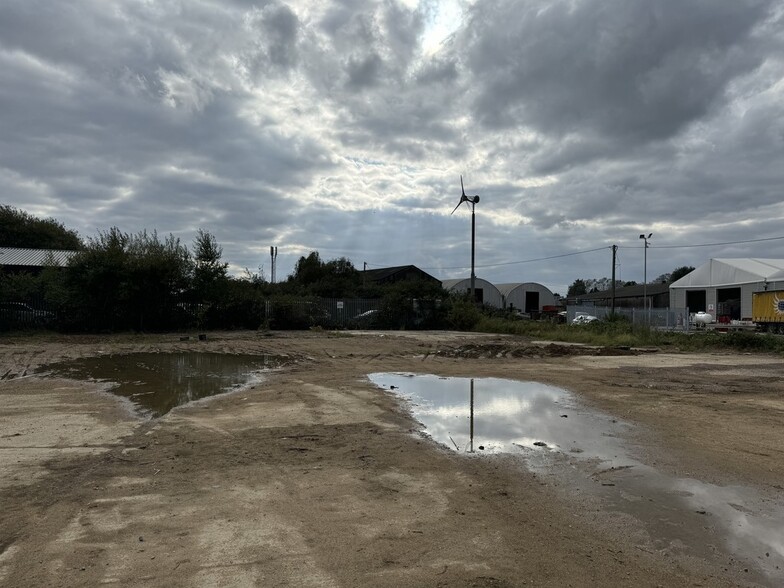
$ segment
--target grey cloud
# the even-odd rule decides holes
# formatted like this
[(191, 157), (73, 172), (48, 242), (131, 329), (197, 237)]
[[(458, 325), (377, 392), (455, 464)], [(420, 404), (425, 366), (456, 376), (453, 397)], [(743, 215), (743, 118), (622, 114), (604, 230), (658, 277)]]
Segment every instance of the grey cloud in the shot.
[(463, 64), (475, 78), (474, 111), (489, 128), (523, 125), (560, 137), (572, 133), (610, 137), (617, 141), (634, 144), (669, 137), (710, 110), (722, 97), (730, 80), (759, 66), (764, 57), (763, 49), (751, 33), (768, 17), (769, 1), (738, 2), (734, 0), (684, 2), (669, 0), (653, 3), (642, 0), (616, 3), (588, 0), (577, 3), (561, 0), (547, 3), (505, 1), (491, 7), (485, 1), (474, 4), (471, 21), (457, 41), (467, 45)]
[[(0, 175), (4, 183), (3, 202), (54, 215), (86, 236), (115, 225), (124, 230), (157, 229), (190, 240), (198, 226), (215, 233), (232, 265), (254, 269), (265, 262), (264, 247), (279, 245), (282, 269), (306, 249), (378, 264), (416, 263), (440, 277), (467, 275), (467, 270), (447, 270), (470, 263), (470, 216), (464, 211), (448, 216), (459, 195), (459, 173), (466, 175), (467, 190), (483, 197), (477, 209), (477, 263), (497, 264), (620, 243), (625, 280), (642, 278), (638, 232), (655, 224), (655, 245), (736, 240), (781, 234), (784, 147), (784, 26), (770, 11), (773, 1), (608, 2), (475, 1), (468, 20), (436, 56), (418, 50), (434, 2), (411, 11), (398, 1), (349, 0), (306, 4), (277, 1), (111, 3), (95, 0), (60, 2), (8, 0), (0, 11)], [(602, 251), (557, 261), (484, 268), (478, 274), (499, 281), (534, 280), (564, 290), (574, 278), (608, 275), (610, 253)], [(762, 248), (751, 245), (703, 250), (650, 250), (649, 276), (717, 254), (780, 254), (773, 244)], [(306, 202), (339, 196), (351, 211)], [(495, 221), (505, 210), (531, 219), (525, 224)]]
[(432, 59), (427, 61), (423, 66), (416, 74), (416, 81), (423, 86), (428, 86), (432, 84), (450, 84), (456, 82), (459, 75), (455, 59), (441, 56), (436, 56)]
[(347, 64), (348, 82), (348, 86), (354, 89), (359, 89), (376, 85), (382, 70), (383, 63), (379, 55), (374, 53), (357, 59), (351, 58)]

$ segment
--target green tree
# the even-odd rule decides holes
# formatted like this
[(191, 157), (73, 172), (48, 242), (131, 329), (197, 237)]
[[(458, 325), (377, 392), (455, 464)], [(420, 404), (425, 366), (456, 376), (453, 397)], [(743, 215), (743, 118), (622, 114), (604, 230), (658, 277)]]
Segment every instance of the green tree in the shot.
[(669, 281), (670, 283), (674, 282), (695, 270), (694, 266), (682, 266), (677, 268), (671, 272)]
[(76, 232), (65, 228), (63, 224), (53, 218), (40, 219), (26, 212), (7, 205), (0, 205), (0, 246), (19, 248), (48, 249), (75, 250), (81, 249), (83, 245)]
[(567, 293), (568, 297), (584, 295), (587, 294), (587, 288), (585, 280), (580, 279), (576, 279), (569, 287)]
[(293, 274), (288, 278), (287, 289), (293, 294), (308, 295), (331, 298), (354, 297), (361, 290), (361, 274), (347, 258), (334, 259), (326, 262), (322, 261), (318, 252), (312, 252), (306, 257), (301, 257), (296, 264)]
[(307, 257), (300, 257), (295, 266), (294, 272), (290, 278), (291, 281), (301, 286), (308, 286), (320, 280), (323, 275), (323, 265), (319, 253), (314, 251), (310, 253)]
[(180, 240), (170, 235), (162, 242), (154, 230), (151, 235), (144, 231), (130, 238), (128, 245), (128, 255), (125, 276), (126, 281), (125, 292), (129, 317), (133, 322), (132, 327), (141, 330), (149, 329), (158, 330), (169, 327), (176, 303), (189, 286), (191, 269), (191, 259), (187, 248), (181, 244)]
[(226, 292), (228, 282), (227, 263), (221, 262), (222, 254), (222, 249), (217, 242), (216, 238), (210, 233), (199, 229), (193, 244), (193, 291), (198, 302), (217, 302)]
[(190, 253), (173, 235), (161, 242), (156, 232), (149, 234), (145, 231), (135, 235), (126, 234), (114, 227), (89, 240), (86, 248), (71, 259), (64, 275), (63, 283), (59, 292), (60, 314), (67, 322), (66, 327), (91, 330), (111, 330), (130, 329), (159, 330), (173, 327), (175, 301), (179, 299), (188, 284), (190, 273)]

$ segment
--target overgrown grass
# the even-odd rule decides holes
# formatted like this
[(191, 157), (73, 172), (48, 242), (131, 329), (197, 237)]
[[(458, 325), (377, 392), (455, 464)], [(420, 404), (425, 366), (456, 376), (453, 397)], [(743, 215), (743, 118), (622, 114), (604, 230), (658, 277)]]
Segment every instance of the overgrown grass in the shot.
[(784, 354), (784, 338), (763, 334), (744, 332), (720, 333), (710, 331), (704, 332), (683, 333), (658, 331), (645, 326), (633, 325), (625, 321), (603, 321), (577, 326), (536, 321), (516, 321), (492, 317), (482, 317), (474, 331), (517, 335), (541, 340), (569, 342), (600, 346), (660, 347), (684, 351), (732, 350), (748, 352), (766, 352)]

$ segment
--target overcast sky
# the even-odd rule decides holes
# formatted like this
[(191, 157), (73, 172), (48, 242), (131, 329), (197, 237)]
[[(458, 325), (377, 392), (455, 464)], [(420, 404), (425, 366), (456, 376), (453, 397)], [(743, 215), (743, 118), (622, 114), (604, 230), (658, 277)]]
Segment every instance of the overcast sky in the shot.
[[(468, 277), (470, 264), (470, 209), (465, 205), (449, 216), (459, 198), (461, 173), (468, 193), (482, 197), (476, 208), (477, 275), (495, 282), (535, 281), (563, 294), (574, 279), (610, 276), (612, 243), (619, 245), (619, 279), (643, 280), (643, 249), (639, 234), (652, 232), (647, 274), (649, 279), (682, 265), (699, 265), (711, 257), (784, 257), (784, 239), (708, 247), (671, 247), (784, 237), (784, 3), (780, 0), (300, 0), (2, 0), (0, 12), (0, 201), (39, 216), (54, 217), (86, 238), (115, 226), (126, 232), (156, 229), (191, 244), (198, 228), (214, 233), (232, 270), (270, 271), (269, 246), (278, 246), (278, 279), (289, 274), (297, 258), (315, 249), (326, 259), (347, 256), (359, 268), (414, 264), (439, 278)], [(549, 260), (516, 263), (593, 249), (601, 250)]]

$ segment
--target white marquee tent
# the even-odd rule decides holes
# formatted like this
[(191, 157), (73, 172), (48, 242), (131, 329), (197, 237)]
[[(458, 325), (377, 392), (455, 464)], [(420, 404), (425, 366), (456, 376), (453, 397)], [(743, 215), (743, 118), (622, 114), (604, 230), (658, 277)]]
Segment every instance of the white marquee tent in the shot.
[(770, 259), (748, 258), (731, 259), (723, 258), (710, 260), (693, 271), (670, 285), (670, 308), (683, 308), (688, 307), (690, 312), (706, 311), (716, 316), (724, 315), (733, 319), (750, 318), (752, 313), (752, 292), (784, 289), (784, 259)]

